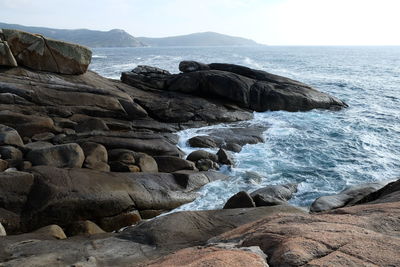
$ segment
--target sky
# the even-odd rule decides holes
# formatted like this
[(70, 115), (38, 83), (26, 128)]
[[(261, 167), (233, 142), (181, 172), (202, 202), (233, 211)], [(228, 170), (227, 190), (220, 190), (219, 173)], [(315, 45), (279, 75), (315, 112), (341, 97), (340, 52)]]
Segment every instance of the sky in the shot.
[(212, 31), (230, 35), (248, 38), (263, 44), (274, 45), (400, 45), (400, 0), (95, 0), (0, 0), (0, 22), (26, 25), (68, 29), (84, 28), (96, 30), (124, 29), (134, 36), (159, 37), (182, 35), (197, 32)]

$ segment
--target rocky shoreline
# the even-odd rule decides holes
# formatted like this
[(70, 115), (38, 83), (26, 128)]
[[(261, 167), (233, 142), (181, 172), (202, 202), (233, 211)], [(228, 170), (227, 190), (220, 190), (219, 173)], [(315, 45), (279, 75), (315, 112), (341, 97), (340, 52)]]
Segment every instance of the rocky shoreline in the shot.
[(0, 234), (0, 266), (109, 266), (175, 266), (179, 265), (244, 266), (361, 265), (400, 265), (395, 255), (399, 248), (399, 182), (388, 184), (370, 184), (346, 190), (335, 196), (320, 197), (311, 206), (312, 215), (287, 203), (298, 185), (276, 185), (260, 189), (252, 193), (240, 192), (231, 198), (222, 210), (180, 212), (156, 217), (197, 198), (196, 190), (212, 181), (229, 178), (217, 171), (221, 165), (235, 164), (229, 151), (239, 152), (243, 145), (262, 142), (263, 127), (250, 129), (233, 127), (224, 131), (210, 131), (208, 136), (194, 137), (188, 141), (192, 147), (220, 149), (216, 155), (200, 149), (186, 156), (177, 145), (179, 130), (221, 123), (230, 123), (252, 119), (253, 111), (282, 110), (300, 112), (316, 108), (336, 110), (347, 107), (346, 103), (297, 81), (258, 70), (231, 64), (206, 64), (190, 61), (181, 62), (178, 75), (151, 66), (139, 66), (130, 72), (122, 72), (121, 81), (107, 79), (87, 70), (92, 52), (84, 47), (14, 30), (2, 30), (0, 37)]

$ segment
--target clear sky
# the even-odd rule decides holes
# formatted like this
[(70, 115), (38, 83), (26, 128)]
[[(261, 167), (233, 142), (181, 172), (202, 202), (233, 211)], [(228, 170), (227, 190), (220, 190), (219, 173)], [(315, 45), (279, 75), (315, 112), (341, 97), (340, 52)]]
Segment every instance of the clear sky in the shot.
[(134, 36), (161, 37), (179, 35), (197, 32), (211, 31), (249, 38), (261, 43), (273, 45), (400, 45), (400, 0), (95, 0), (0, 0), (0, 22), (67, 29), (84, 28), (99, 30), (108, 30), (116, 28), (124, 29)]

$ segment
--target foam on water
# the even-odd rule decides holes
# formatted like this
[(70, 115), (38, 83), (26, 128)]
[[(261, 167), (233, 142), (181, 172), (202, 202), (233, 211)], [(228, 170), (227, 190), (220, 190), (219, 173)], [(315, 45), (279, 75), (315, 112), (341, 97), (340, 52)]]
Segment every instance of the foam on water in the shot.
[[(241, 190), (252, 191), (266, 185), (293, 182), (299, 183), (299, 190), (291, 201), (294, 205), (307, 206), (317, 197), (338, 192), (350, 185), (368, 182), (389, 180), (400, 176), (400, 97), (400, 47), (261, 47), (175, 48), (162, 48), (97, 49), (95, 54), (107, 56), (104, 58), (94, 58), (90, 68), (108, 77), (119, 78), (120, 72), (130, 70), (138, 65), (151, 65), (166, 69), (174, 73), (178, 72), (178, 65), (181, 60), (195, 60), (207, 63), (216, 62), (223, 62), (239, 64), (261, 69), (308, 83), (347, 102), (351, 107), (340, 111), (317, 110), (292, 113), (284, 111), (257, 113), (251, 123), (257, 125), (268, 125), (265, 135), (265, 143), (244, 146), (242, 152), (234, 154), (237, 164), (231, 169), (224, 167), (222, 171), (231, 176), (228, 180), (210, 183), (199, 190), (201, 197), (191, 203), (182, 206), (176, 210), (192, 210), (220, 208), (230, 196)], [(198, 129), (191, 129), (180, 132), (179, 145), (187, 154), (196, 149), (187, 146), (186, 142), (191, 137), (204, 134), (211, 128), (221, 128), (230, 126), (222, 124)], [(216, 152), (215, 148), (208, 151)]]

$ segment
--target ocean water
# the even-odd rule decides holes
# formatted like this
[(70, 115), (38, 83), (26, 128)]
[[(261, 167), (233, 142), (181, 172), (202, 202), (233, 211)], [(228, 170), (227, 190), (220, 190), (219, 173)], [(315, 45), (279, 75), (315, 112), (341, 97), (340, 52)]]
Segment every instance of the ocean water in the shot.
[[(139, 65), (149, 65), (159, 67), (178, 74), (178, 63), (183, 60), (197, 60), (205, 63), (220, 62), (239, 64), (266, 71), (301, 81), (339, 98), (349, 104), (349, 108), (338, 111), (316, 110), (294, 113), (282, 111), (256, 113), (252, 124), (268, 125), (268, 129), (264, 133), (265, 143), (253, 145), (246, 145), (240, 153), (235, 153), (236, 166), (232, 168), (224, 166), (221, 170), (231, 176), (228, 180), (213, 182), (203, 187), (199, 192), (201, 196), (193, 202), (182, 206), (176, 210), (196, 210), (221, 208), (227, 199), (240, 190), (252, 191), (266, 185), (293, 182), (299, 183), (299, 189), (290, 203), (306, 208), (319, 196), (337, 193), (349, 186), (369, 182), (392, 180), (400, 176), (400, 47), (266, 47), (228, 47), (110, 48), (94, 49), (94, 56), (90, 68), (103, 76), (119, 79), (121, 72), (130, 70)], [(196, 129), (191, 129), (180, 132), (180, 147), (187, 153), (195, 149), (188, 147), (186, 142), (190, 137), (203, 134), (210, 128), (230, 127), (227, 125), (218, 125)]]

